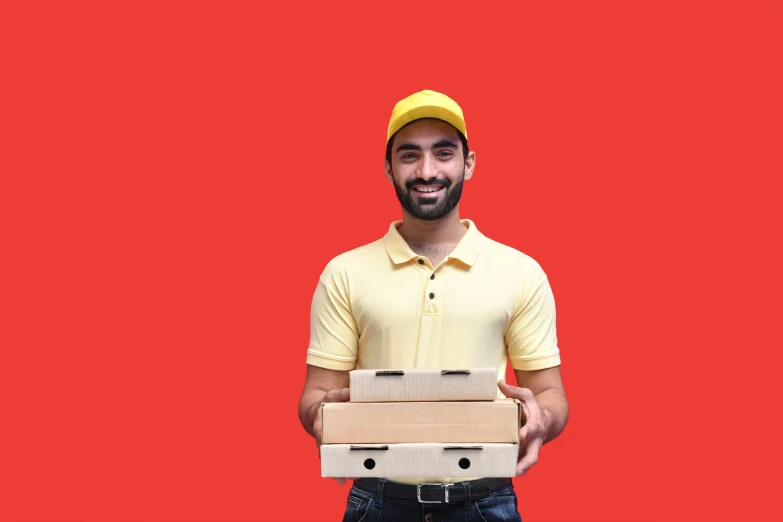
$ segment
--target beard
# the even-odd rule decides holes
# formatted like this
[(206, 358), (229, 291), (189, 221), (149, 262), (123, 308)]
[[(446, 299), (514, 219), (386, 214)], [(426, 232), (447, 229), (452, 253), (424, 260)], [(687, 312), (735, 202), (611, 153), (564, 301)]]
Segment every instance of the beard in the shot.
[[(460, 200), (462, 193), (464, 181), (464, 168), (463, 175), (455, 184), (447, 179), (433, 179), (426, 181), (419, 179), (413, 179), (406, 182), (405, 187), (401, 187), (395, 180), (394, 185), (397, 198), (404, 209), (415, 218), (428, 221), (441, 219), (454, 209)], [(414, 185), (444, 186), (445, 194), (434, 197), (426, 197), (426, 195), (413, 190)]]

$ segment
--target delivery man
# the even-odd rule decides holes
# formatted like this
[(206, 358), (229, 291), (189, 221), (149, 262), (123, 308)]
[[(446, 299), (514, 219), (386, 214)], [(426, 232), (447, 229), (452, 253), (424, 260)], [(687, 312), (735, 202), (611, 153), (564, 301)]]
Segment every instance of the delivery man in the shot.
[[(396, 103), (388, 125), (385, 173), (402, 207), (402, 220), (392, 222), (381, 238), (334, 257), (323, 270), (312, 298), (306, 380), (299, 404), (299, 419), (320, 448), (320, 403), (349, 400), (349, 371), (354, 369), (459, 368), (497, 367), (499, 395), (521, 400), (526, 420), (520, 430), (520, 452), (516, 475), (523, 475), (536, 463), (542, 446), (557, 437), (567, 424), (569, 409), (561, 378), (554, 298), (546, 273), (534, 258), (483, 235), (472, 220), (459, 217), (459, 205), (464, 183), (472, 178), (476, 164), (476, 152), (469, 150), (466, 124), (460, 105), (444, 94), (424, 89)], [(355, 479), (347, 500), (344, 521), (520, 521), (515, 489), (509, 478), (414, 477), (403, 479)], [(503, 382), (508, 359), (512, 363), (518, 387)], [(503, 197), (503, 179), (497, 179), (498, 197)]]

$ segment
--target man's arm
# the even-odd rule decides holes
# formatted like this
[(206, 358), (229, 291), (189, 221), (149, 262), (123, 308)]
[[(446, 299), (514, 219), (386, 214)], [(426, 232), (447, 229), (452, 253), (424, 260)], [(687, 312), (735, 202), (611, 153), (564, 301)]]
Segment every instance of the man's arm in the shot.
[(541, 447), (559, 436), (566, 426), (569, 415), (569, 406), (563, 385), (559, 366), (533, 371), (514, 370), (518, 386), (513, 386), (501, 381), (499, 385), (501, 391), (505, 396), (519, 399), (522, 403), (524, 414), (523, 424), (520, 430), (520, 458), (517, 468), (517, 475), (522, 475), (537, 463)]
[(323, 368), (308, 364), (304, 388), (300, 398), (298, 411), (301, 424), (308, 433), (315, 438), (317, 447), (320, 447), (321, 439), (321, 432), (320, 405), (324, 402), (345, 402), (349, 400), (349, 371), (340, 371)]
[(560, 435), (567, 423), (569, 415), (569, 407), (563, 384), (559, 366), (535, 371), (514, 370), (517, 381), (517, 387), (530, 390), (543, 411), (546, 430), (546, 437), (543, 443), (548, 443)]

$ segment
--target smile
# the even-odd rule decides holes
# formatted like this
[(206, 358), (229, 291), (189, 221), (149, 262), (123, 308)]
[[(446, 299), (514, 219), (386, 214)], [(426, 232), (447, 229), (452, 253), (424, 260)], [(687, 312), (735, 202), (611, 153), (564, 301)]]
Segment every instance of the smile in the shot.
[(438, 192), (444, 189), (444, 187), (440, 186), (414, 186), (413, 190), (420, 193), (431, 193)]

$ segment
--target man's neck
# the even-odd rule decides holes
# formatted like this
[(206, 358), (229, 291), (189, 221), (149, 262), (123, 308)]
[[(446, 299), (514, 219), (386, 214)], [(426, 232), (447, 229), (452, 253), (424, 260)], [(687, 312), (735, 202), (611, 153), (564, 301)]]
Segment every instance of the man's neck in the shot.
[(460, 241), (467, 231), (466, 227), (460, 220), (456, 207), (452, 212), (440, 219), (430, 221), (418, 219), (411, 216), (406, 212), (403, 213), (403, 222), (399, 229), (399, 233), (411, 247), (422, 245), (456, 245)]

